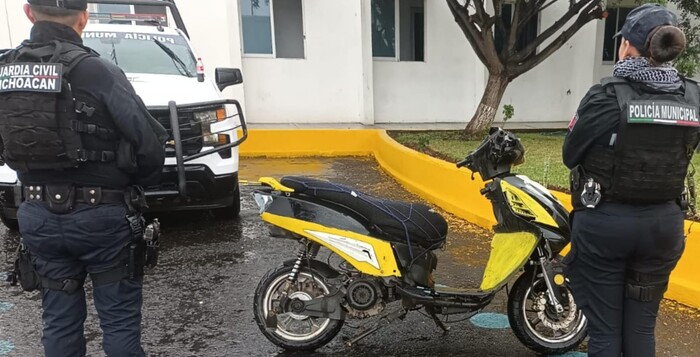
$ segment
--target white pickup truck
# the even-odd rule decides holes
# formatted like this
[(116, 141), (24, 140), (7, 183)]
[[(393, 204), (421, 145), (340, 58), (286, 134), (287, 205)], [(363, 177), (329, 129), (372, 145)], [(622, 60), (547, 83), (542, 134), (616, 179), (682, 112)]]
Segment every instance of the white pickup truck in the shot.
[[(221, 91), (228, 86), (243, 83), (240, 69), (217, 68), (213, 79), (205, 75), (201, 63), (192, 46), (174, 2), (166, 0), (91, 0), (90, 3), (105, 4), (137, 4), (163, 7), (175, 21), (176, 27), (165, 26), (166, 17), (155, 14), (130, 14), (94, 13), (83, 35), (84, 44), (98, 52), (104, 58), (111, 61), (122, 69), (152, 114), (172, 135), (166, 149), (165, 167), (160, 185), (145, 188), (150, 211), (163, 211), (209, 209), (218, 217), (237, 217), (240, 210), (240, 193), (238, 183), (238, 145), (246, 138), (247, 130), (241, 108), (237, 101), (224, 99)], [(17, 176), (6, 164), (0, 167), (0, 200), (2, 207), (0, 218), (8, 228), (17, 229), (16, 212), (23, 194)], [(237, 135), (239, 128), (244, 132), (241, 138)], [(177, 123), (175, 131), (172, 123)]]

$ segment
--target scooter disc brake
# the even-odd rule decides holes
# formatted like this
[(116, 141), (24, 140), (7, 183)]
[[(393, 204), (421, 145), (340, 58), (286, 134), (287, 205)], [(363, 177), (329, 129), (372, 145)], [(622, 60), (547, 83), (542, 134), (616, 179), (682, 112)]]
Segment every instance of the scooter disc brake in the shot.
[(539, 318), (545, 326), (553, 330), (560, 330), (568, 327), (576, 318), (577, 307), (572, 296), (570, 292), (567, 292), (569, 296), (569, 309), (557, 315), (565, 318), (555, 321), (548, 316), (546, 309), (542, 309), (537, 312)]

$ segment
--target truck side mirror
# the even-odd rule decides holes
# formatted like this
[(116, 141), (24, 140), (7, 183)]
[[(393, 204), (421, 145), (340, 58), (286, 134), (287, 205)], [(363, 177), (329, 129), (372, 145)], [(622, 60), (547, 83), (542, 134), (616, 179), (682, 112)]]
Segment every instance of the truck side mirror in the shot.
[(234, 68), (216, 68), (215, 73), (215, 81), (220, 91), (230, 86), (239, 84), (243, 82), (243, 78), (240, 69)]

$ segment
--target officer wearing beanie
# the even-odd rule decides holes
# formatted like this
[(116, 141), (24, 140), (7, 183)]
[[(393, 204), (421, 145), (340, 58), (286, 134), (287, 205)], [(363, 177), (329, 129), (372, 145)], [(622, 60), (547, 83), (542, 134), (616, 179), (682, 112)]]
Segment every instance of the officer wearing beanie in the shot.
[(592, 87), (582, 101), (572, 122), (563, 147), (563, 162), (571, 169), (572, 215), (572, 249), (565, 261), (575, 300), (589, 321), (589, 356), (644, 357), (655, 355), (655, 327), (657, 313), (671, 274), (684, 250), (684, 209), (688, 208), (684, 195), (685, 181), (690, 161), (700, 139), (698, 134), (700, 102), (700, 89), (696, 83), (681, 77), (669, 63), (681, 54), (686, 44), (686, 37), (679, 28), (677, 16), (661, 6), (649, 4), (637, 8), (630, 12), (620, 33), (619, 62), (615, 65), (613, 76)]
[(88, 274), (92, 280), (94, 300), (103, 333), (103, 349), (107, 356), (145, 356), (141, 343), (142, 272), (136, 241), (143, 227), (139, 212), (143, 198), (141, 186), (157, 184), (164, 163), (166, 132), (151, 116), (122, 71), (82, 44), (81, 34), (88, 21), (87, 0), (29, 0), (23, 10), (33, 24), (30, 39), (0, 57), (0, 147), (3, 161), (17, 172), (23, 187), (24, 200), (18, 211), (19, 228), (39, 283), (34, 287), (42, 290), (43, 343), (46, 356), (86, 356), (83, 325), (87, 315), (84, 283)]

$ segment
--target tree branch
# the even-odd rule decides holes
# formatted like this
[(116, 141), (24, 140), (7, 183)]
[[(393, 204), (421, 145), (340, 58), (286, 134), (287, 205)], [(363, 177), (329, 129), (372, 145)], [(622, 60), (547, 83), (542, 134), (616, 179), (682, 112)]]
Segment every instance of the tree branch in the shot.
[(536, 38), (520, 51), (512, 58), (512, 61), (516, 63), (520, 62), (532, 55), (538, 47), (563, 27), (577, 14), (584, 8), (589, 8), (600, 7), (600, 0), (581, 0), (573, 5), (561, 18), (544, 31), (539, 34)]
[(477, 56), (488, 69), (490, 65), (485, 53), (484, 50), (486, 46), (481, 38), (479, 30), (470, 21), (470, 16), (467, 9), (461, 6), (457, 0), (446, 0), (449, 7), (458, 25), (462, 30)]
[(507, 55), (509, 56), (515, 52), (515, 48), (517, 43), (518, 36), (520, 33), (521, 28), (518, 25), (520, 21), (520, 14), (526, 4), (524, 0), (517, 0), (513, 6), (513, 16), (511, 20), (510, 32), (509, 37), (507, 43)]
[(601, 16), (602, 12), (602, 8), (599, 1), (595, 0), (587, 5), (579, 15), (575, 22), (569, 28), (563, 32), (543, 50), (538, 54), (526, 57), (527, 61), (521, 63), (509, 62), (514, 68), (508, 66), (508, 70), (511, 80), (514, 79), (533, 68), (549, 57), (568, 41), (580, 28), (589, 22)]

